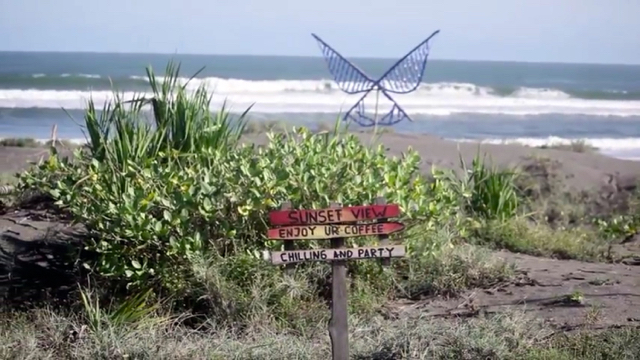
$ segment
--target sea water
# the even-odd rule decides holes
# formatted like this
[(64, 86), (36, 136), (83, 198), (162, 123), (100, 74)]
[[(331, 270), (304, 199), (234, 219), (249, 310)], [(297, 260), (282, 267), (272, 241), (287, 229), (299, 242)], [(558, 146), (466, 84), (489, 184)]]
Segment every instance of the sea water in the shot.
[[(217, 110), (225, 100), (232, 111), (240, 112), (252, 105), (252, 120), (275, 120), (307, 125), (332, 121), (358, 101), (359, 95), (347, 95), (338, 88), (321, 57), (281, 57), (196, 55), (0, 52), (0, 137), (21, 137), (48, 138), (53, 124), (58, 125), (58, 137), (82, 142), (82, 110), (91, 97), (99, 108), (110, 98), (114, 87), (126, 97), (150, 91), (144, 67), (150, 66), (161, 79), (168, 60), (180, 62), (183, 83), (204, 66), (202, 70), (186, 87), (193, 90), (203, 83), (212, 93), (212, 111)], [(429, 60), (422, 84), (411, 94), (389, 94), (415, 120), (394, 125), (395, 132), (427, 133), (450, 139), (499, 143), (517, 142), (534, 146), (568, 142), (581, 139), (614, 157), (640, 159), (640, 65), (565, 64)], [(355, 59), (351, 60), (373, 78), (379, 77), (394, 63), (394, 59)], [(389, 100), (372, 92), (367, 99), (367, 109), (374, 114), (383, 114), (393, 105)]]

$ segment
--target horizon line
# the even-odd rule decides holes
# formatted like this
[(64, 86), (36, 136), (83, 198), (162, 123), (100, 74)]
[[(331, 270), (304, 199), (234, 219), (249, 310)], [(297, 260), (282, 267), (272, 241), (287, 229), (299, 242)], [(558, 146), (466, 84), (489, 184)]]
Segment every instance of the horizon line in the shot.
[[(69, 54), (90, 54), (105, 55), (109, 54), (130, 55), (160, 55), (205, 56), (238, 57), (238, 56), (257, 57), (303, 58), (324, 58), (319, 55), (286, 55), (264, 54), (228, 54), (206, 53), (150, 52), (134, 52), (92, 51), (80, 51), (76, 50), (72, 51), (50, 50), (6, 50), (0, 49), (0, 53), (48, 53), (61, 54), (65, 53)], [(430, 56), (429, 61), (475, 62), (517, 63), (530, 64), (552, 64), (575, 65), (597, 65), (640, 66), (640, 62), (634, 63), (612, 62), (595, 62), (553, 61), (548, 60), (544, 61), (508, 60), (484, 59), (467, 59), (445, 58), (431, 58)], [(349, 58), (363, 60), (398, 60), (391, 57), (353, 56), (349, 56)]]

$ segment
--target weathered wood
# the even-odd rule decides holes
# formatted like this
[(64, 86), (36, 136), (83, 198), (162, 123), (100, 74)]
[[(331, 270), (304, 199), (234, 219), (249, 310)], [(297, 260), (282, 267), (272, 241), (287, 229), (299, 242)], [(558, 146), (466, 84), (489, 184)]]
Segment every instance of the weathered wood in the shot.
[(399, 216), (400, 212), (399, 204), (390, 204), (388, 205), (372, 205), (345, 207), (341, 208), (285, 210), (270, 212), (269, 217), (271, 225), (314, 225), (338, 223), (352, 222), (368, 220), (374, 220), (380, 218), (391, 218)]
[[(289, 240), (285, 240), (284, 243), (284, 247), (285, 251), (291, 251), (295, 250), (295, 246), (294, 242)], [(291, 275), (293, 274), (295, 269), (295, 265), (291, 264), (287, 264), (284, 271), (286, 275)], [(285, 211), (291, 209), (291, 205), (292, 206), (290, 201), (286, 201), (281, 204), (281, 210)]]
[[(389, 243), (389, 238), (388, 234), (380, 234), (379, 236), (378, 234), (379, 241), (379, 245), (382, 246), (387, 246)], [(376, 206), (377, 205), (385, 205), (387, 200), (383, 197), (377, 197), (375, 201)], [(390, 264), (390, 258), (382, 258), (380, 261), (382, 266), (389, 266)], [(383, 218), (376, 221), (379, 223), (385, 223), (389, 220), (387, 218)], [(404, 247), (403, 249), (403, 257), (404, 255)]]
[(332, 249), (299, 250), (275, 252), (264, 252), (263, 255), (265, 259), (276, 265), (295, 263), (309, 261), (335, 261), (340, 260), (377, 259), (386, 259), (394, 257), (404, 257), (406, 253), (405, 245), (390, 245), (382, 246), (374, 247), (360, 247), (354, 248)]
[[(329, 331), (332, 347), (332, 360), (349, 360), (348, 323), (348, 301), (346, 277), (347, 269), (345, 260), (332, 261), (332, 295), (331, 318), (329, 324)], [(344, 238), (333, 238), (331, 244), (333, 249), (339, 249), (344, 247)], [(341, 204), (332, 203), (330, 208), (339, 208)]]
[(269, 239), (325, 239), (364, 236), (368, 236), (384, 234), (388, 234), (400, 231), (404, 229), (404, 224), (395, 222), (386, 222), (388, 223), (350, 224), (343, 224), (291, 226), (269, 229), (267, 234)]

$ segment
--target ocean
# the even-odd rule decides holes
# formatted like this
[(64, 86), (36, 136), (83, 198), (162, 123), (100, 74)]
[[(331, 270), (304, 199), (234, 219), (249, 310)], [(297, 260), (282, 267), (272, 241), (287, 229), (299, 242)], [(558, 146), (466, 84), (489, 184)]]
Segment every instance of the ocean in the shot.
[[(162, 76), (168, 61), (173, 60), (181, 63), (181, 76), (186, 80), (203, 67), (203, 71), (188, 84), (192, 89), (204, 82), (213, 93), (212, 111), (226, 101), (233, 111), (241, 112), (253, 103), (251, 114), (254, 121), (273, 120), (310, 125), (315, 123), (335, 121), (340, 111), (345, 111), (357, 101), (358, 95), (347, 95), (339, 90), (321, 57), (304, 57), (70, 53), (0, 52), (0, 138), (17, 137), (48, 138), (53, 124), (57, 124), (59, 138), (81, 141), (84, 137), (78, 123), (82, 123), (82, 110), (90, 96), (100, 104), (110, 97), (112, 86), (128, 95), (149, 90), (144, 67), (151, 65), (157, 75)], [(399, 123), (393, 127), (396, 132), (427, 133), (449, 139), (498, 143), (517, 142), (530, 145), (552, 144), (582, 139), (599, 148), (602, 153), (615, 157), (640, 160), (640, 65), (597, 65), (429, 60), (421, 86), (412, 93), (391, 95), (415, 121)], [(364, 59), (352, 58), (353, 62), (372, 77), (380, 77), (396, 59)], [(382, 113), (392, 105), (388, 100), (378, 102), (378, 112)]]

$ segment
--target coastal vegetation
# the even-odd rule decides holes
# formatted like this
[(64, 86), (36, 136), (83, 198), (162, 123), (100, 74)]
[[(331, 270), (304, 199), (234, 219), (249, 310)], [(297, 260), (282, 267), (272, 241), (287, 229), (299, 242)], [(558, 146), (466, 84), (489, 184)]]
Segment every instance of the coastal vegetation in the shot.
[[(75, 283), (63, 296), (52, 294), (26, 302), (22, 296), (7, 296), (0, 321), (0, 358), (121, 359), (327, 359), (330, 347), (326, 327), (329, 315), (330, 266), (326, 263), (301, 263), (291, 277), (262, 259), (263, 250), (280, 251), (282, 242), (266, 239), (268, 213), (288, 200), (296, 208), (323, 208), (335, 201), (347, 206), (373, 203), (378, 195), (400, 205), (407, 230), (403, 237), (408, 257), (392, 261), (388, 269), (373, 261), (349, 262), (350, 351), (357, 359), (630, 359), (640, 352), (640, 330), (631, 328), (564, 332), (523, 311), (488, 313), (469, 305), (464, 316), (432, 316), (415, 305), (426, 299), (462, 299), (472, 289), (493, 289), (517, 280), (520, 274), (514, 264), (495, 255), (498, 250), (534, 256), (616, 264), (624, 259), (612, 249), (620, 241), (634, 235), (639, 224), (635, 193), (629, 193), (622, 203), (604, 205), (598, 193), (574, 193), (563, 187), (562, 181), (553, 177), (553, 161), (536, 158), (535, 168), (498, 168), (480, 153), (470, 164), (459, 158), (460, 171), (434, 167), (427, 175), (420, 170), (421, 157), (410, 148), (400, 157), (388, 157), (383, 144), (369, 145), (339, 124), (312, 131), (303, 127), (278, 126), (250, 129), (246, 112), (235, 117), (224, 107), (212, 113), (207, 88), (191, 92), (179, 80), (179, 67), (169, 64), (162, 82), (148, 69), (151, 96), (125, 99), (116, 91), (113, 100), (101, 108), (89, 100), (83, 120), (87, 146), (73, 148), (73, 156), (63, 157), (56, 146), (50, 146), (51, 156), (18, 175), (13, 205), (17, 208), (37, 194), (57, 219), (68, 219), (83, 229), (78, 241), (68, 240), (63, 260), (72, 268)], [(268, 143), (260, 146), (242, 140), (244, 134), (268, 131)], [(27, 139), (20, 141), (3, 141), (2, 146), (37, 146)], [(373, 244), (374, 238), (353, 238), (349, 245)], [(300, 246), (317, 249), (323, 243), (309, 240)], [(597, 319), (597, 309), (588, 309), (583, 316)]]

